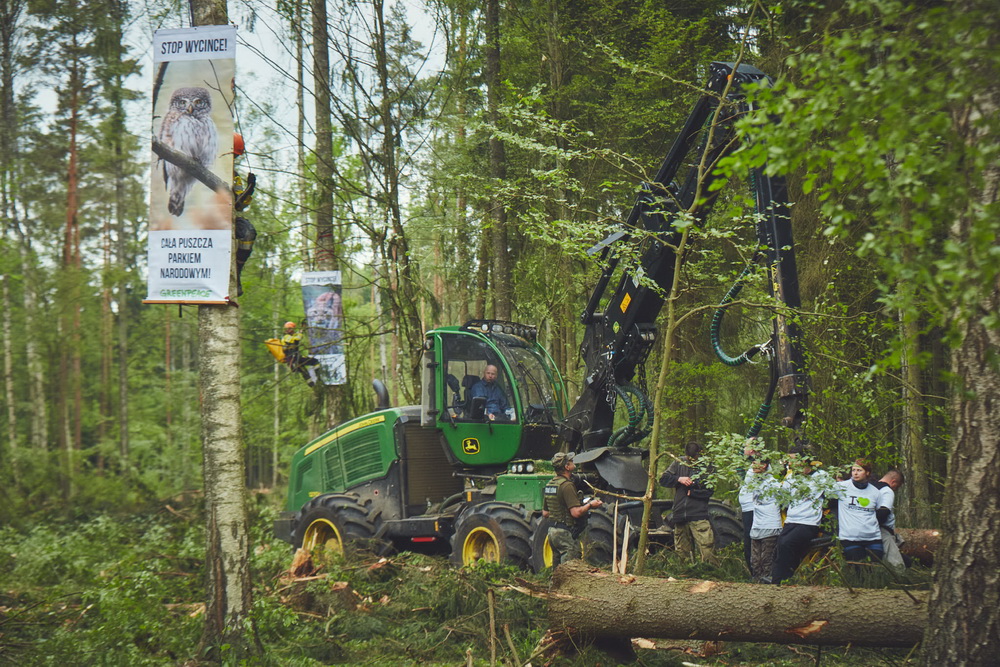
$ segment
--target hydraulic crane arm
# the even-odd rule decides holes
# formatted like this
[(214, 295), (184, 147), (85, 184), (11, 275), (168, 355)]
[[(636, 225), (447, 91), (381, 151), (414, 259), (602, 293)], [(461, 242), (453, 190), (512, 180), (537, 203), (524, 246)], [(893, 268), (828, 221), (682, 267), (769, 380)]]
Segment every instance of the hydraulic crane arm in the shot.
[[(716, 168), (719, 160), (736, 148), (735, 121), (750, 110), (743, 92), (744, 85), (768, 80), (763, 72), (746, 64), (712, 62), (706, 93), (698, 100), (652, 182), (643, 184), (623, 228), (590, 250), (591, 254), (599, 254), (604, 268), (580, 320), (586, 328), (581, 352), (587, 371), (582, 393), (563, 424), (562, 435), (574, 447), (586, 450), (606, 446), (611, 438), (616, 397), (621, 397), (657, 338), (655, 323), (673, 279), (678, 248), (682, 233), (676, 222), (684, 219), (701, 226), (718, 195)], [(762, 167), (751, 174), (758, 213), (758, 236), (762, 257), (769, 269), (769, 284), (773, 294), (785, 307), (797, 308), (800, 304), (784, 178), (765, 175)], [(784, 310), (776, 315), (771, 345), (773, 372), (782, 407), (784, 425), (798, 427), (806, 399), (806, 385), (797, 326)], [(635, 236), (642, 236), (638, 271), (622, 271), (615, 289), (606, 295), (619, 263), (613, 246), (630, 241)], [(612, 444), (625, 445), (640, 438), (640, 432)]]

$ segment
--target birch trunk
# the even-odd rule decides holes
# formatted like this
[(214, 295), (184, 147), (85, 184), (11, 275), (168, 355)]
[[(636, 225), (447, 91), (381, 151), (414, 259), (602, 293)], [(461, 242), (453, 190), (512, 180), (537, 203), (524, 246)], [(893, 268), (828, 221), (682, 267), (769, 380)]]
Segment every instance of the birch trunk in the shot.
[[(225, 659), (238, 662), (262, 651), (251, 619), (252, 599), (249, 564), (250, 547), (245, 482), (245, 460), (241, 435), (240, 372), (240, 310), (235, 304), (199, 306), (198, 322), (204, 491), (207, 529), (206, 542), (206, 578), (207, 594), (205, 620), (199, 653), (214, 661), (220, 661), (222, 647), (229, 646)], [(225, 0), (191, 0), (195, 25), (226, 25), (228, 21)], [(230, 269), (230, 294), (235, 294), (235, 252)]]
[(248, 635), (246, 628), (252, 605), (249, 564), (249, 538), (244, 471), (245, 465), (241, 434), (239, 333), (239, 308), (228, 306), (199, 306), (199, 369), (202, 410), (203, 475), (207, 523), (206, 574), (207, 594), (205, 626), (201, 643), (212, 652), (227, 644), (234, 647), (235, 655), (242, 655), (252, 650), (254, 638)]

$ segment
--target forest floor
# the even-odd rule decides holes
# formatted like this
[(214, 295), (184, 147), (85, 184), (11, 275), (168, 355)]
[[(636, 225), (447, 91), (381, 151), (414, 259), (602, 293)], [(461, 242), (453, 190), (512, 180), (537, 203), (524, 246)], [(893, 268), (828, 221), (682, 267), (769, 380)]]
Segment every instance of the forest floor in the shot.
[[(275, 511), (267, 495), (256, 495), (252, 518), (254, 623), (265, 653), (251, 664), (284, 666), (349, 665), (570, 665), (591, 666), (620, 664), (620, 660), (593, 646), (575, 646), (565, 638), (553, 645), (544, 602), (519, 591), (547, 585), (549, 576), (491, 564), (457, 570), (444, 557), (402, 552), (385, 558), (371, 556), (331, 559), (307, 576), (290, 576), (291, 549), (270, 534)], [(165, 503), (153, 509), (125, 516), (106, 514), (0, 528), (0, 664), (37, 665), (197, 665), (204, 610), (203, 523), (199, 506)], [(903, 665), (914, 659), (917, 653), (896, 649), (825, 648), (746, 643), (635, 639), (635, 665)], [(668, 550), (650, 555), (648, 575), (741, 581), (747, 580), (738, 545), (724, 551), (722, 567), (683, 564)], [(805, 568), (802, 581), (838, 585), (834, 570)], [(930, 575), (919, 569), (908, 576), (917, 587), (926, 587)], [(894, 584), (876, 575), (854, 585), (881, 587)]]

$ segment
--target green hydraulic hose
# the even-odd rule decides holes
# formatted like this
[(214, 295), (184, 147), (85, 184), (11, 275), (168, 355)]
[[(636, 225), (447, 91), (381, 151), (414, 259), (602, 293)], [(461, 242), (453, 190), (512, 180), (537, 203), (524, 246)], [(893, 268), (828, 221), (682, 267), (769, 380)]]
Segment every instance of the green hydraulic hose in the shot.
[(616, 385), (612, 389), (625, 405), (629, 416), (629, 423), (623, 427), (614, 432), (609, 439), (608, 446), (614, 446), (617, 441), (634, 433), (636, 425), (641, 417), (628, 395), (624, 387)]
[(736, 298), (743, 287), (748, 277), (755, 268), (753, 258), (746, 266), (720, 303), (713, 316), (710, 328), (710, 337), (713, 349), (720, 360), (727, 365), (735, 367), (750, 361), (760, 350), (760, 346), (753, 346), (737, 357), (730, 356), (723, 350), (720, 339), (721, 324), (728, 305)]
[(752, 438), (758, 435), (770, 410), (777, 383), (777, 364), (772, 359), (770, 378), (768, 391), (766, 397), (763, 402), (759, 407), (757, 412), (749, 429), (746, 434), (746, 438)]

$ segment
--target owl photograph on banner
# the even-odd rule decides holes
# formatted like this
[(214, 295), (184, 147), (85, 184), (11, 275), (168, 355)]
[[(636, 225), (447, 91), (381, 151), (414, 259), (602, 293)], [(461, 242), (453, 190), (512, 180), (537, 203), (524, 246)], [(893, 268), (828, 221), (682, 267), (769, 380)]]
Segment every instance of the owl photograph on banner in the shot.
[(214, 189), (205, 183), (204, 172), (209, 172), (231, 186), (233, 165), (233, 121), (230, 105), (232, 101), (232, 71), (226, 72), (213, 61), (170, 62), (154, 102), (153, 136), (162, 146), (182, 155), (187, 161), (178, 163), (154, 154), (152, 160), (150, 230), (226, 229), (231, 226), (232, 193), (229, 187)]

